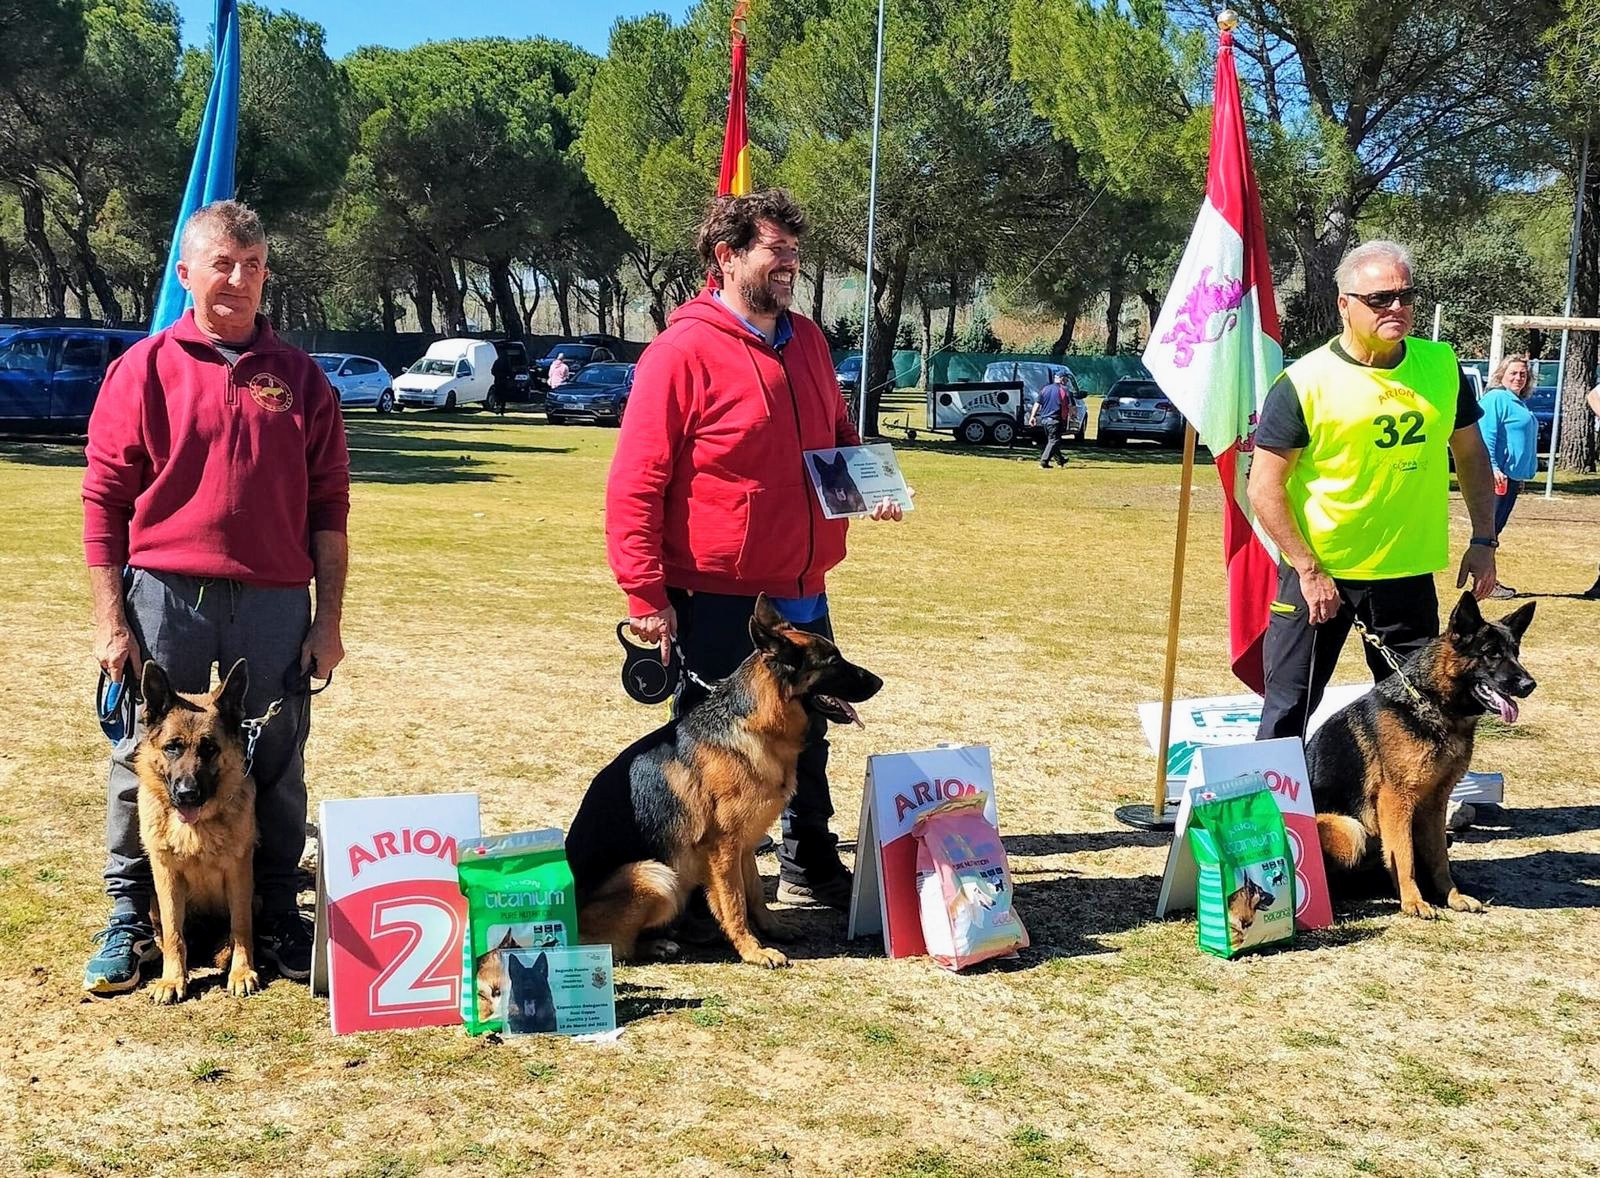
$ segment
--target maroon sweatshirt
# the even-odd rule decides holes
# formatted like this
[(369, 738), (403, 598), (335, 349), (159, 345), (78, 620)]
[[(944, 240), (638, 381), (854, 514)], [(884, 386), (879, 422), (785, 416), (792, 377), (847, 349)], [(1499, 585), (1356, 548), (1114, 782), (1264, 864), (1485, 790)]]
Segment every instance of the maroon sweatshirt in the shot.
[(639, 361), (606, 490), (606, 530), (609, 561), (634, 617), (666, 607), (666, 587), (739, 595), (809, 596), (823, 591), (825, 575), (845, 556), (847, 521), (826, 519), (806, 471), (802, 451), (860, 444), (839, 391), (826, 339), (814, 322), (790, 312), (793, 336), (780, 353), (751, 332), (707, 290), (672, 314), (668, 328), (651, 343)]
[(231, 366), (200, 330), (190, 311), (171, 327), (137, 343), (110, 366), (90, 419), (83, 489), (85, 553), (89, 566), (133, 566), (149, 570), (278, 587), (304, 587), (314, 575), (310, 539), (313, 532), (345, 532), (349, 507), (349, 460), (339, 402), (312, 357), (279, 339), (261, 315), (255, 342)]

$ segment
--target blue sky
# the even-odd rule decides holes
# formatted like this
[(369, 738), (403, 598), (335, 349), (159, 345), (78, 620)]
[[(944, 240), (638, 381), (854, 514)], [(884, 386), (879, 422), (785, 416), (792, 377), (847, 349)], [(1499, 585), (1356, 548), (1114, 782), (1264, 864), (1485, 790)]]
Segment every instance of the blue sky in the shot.
[[(661, 10), (679, 20), (689, 6), (689, 0), (522, 0), (471, 0), (465, 3), (442, 3), (438, 0), (387, 0), (384, 4), (362, 0), (267, 0), (266, 7), (290, 11), (324, 26), (329, 55), (337, 60), (361, 45), (378, 44), (400, 48), (430, 40), (484, 36), (547, 36), (572, 42), (597, 54), (605, 51), (611, 26), (617, 18)], [(215, 0), (177, 0), (185, 44), (203, 44), (208, 40)]]

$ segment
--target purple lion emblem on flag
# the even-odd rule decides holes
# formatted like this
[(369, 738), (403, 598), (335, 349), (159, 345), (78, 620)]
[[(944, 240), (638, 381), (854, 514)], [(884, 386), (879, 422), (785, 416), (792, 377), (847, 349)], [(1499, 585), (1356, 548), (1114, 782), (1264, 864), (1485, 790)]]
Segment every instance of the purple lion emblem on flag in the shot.
[[(1241, 279), (1224, 279), (1216, 284), (1208, 281), (1212, 268), (1208, 266), (1202, 270), (1199, 280), (1179, 309), (1172, 327), (1162, 338), (1160, 342), (1174, 344), (1174, 365), (1185, 368), (1193, 361), (1195, 349), (1200, 344), (1214, 342), (1237, 325), (1238, 316), (1232, 312), (1243, 303), (1244, 285)], [(1209, 334), (1208, 329), (1216, 315), (1228, 312), (1215, 334)]]

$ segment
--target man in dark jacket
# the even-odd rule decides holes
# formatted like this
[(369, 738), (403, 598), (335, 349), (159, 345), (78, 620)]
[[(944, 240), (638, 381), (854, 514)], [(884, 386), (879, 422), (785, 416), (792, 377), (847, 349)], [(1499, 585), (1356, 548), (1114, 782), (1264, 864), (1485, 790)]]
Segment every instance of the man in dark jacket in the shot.
[[(827, 341), (815, 323), (790, 311), (806, 218), (786, 191), (771, 190), (713, 201), (696, 241), (711, 278), (709, 288), (678, 310), (640, 359), (608, 482), (606, 516), (608, 560), (626, 597), (634, 635), (662, 645), (663, 659), (676, 638), (688, 668), (707, 681), (725, 677), (752, 651), (748, 626), (757, 593), (765, 592), (791, 624), (832, 638), (824, 577), (845, 555), (847, 521), (826, 519), (805, 470), (803, 451), (860, 444), (838, 389)], [(833, 812), (826, 774), (826, 721), (816, 718), (799, 765), (797, 793), (783, 814), (779, 900), (848, 908), (851, 882), (827, 825)], [(676, 714), (698, 703), (704, 691), (687, 683), (675, 699)], [(882, 502), (872, 518), (899, 519), (899, 506)]]

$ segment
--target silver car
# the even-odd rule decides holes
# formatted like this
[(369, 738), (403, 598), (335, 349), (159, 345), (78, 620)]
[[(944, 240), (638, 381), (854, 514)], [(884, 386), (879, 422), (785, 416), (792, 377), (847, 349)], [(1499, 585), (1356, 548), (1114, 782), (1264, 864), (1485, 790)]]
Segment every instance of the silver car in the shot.
[(312, 355), (339, 396), (341, 407), (374, 407), (381, 413), (392, 412), (395, 407), (395, 397), (390, 376), (381, 363), (368, 357), (338, 353), (321, 353)]
[(1098, 422), (1098, 444), (1102, 446), (1124, 445), (1131, 439), (1148, 439), (1170, 447), (1183, 445), (1185, 425), (1182, 415), (1153, 380), (1124, 377), (1115, 382), (1102, 400)]

